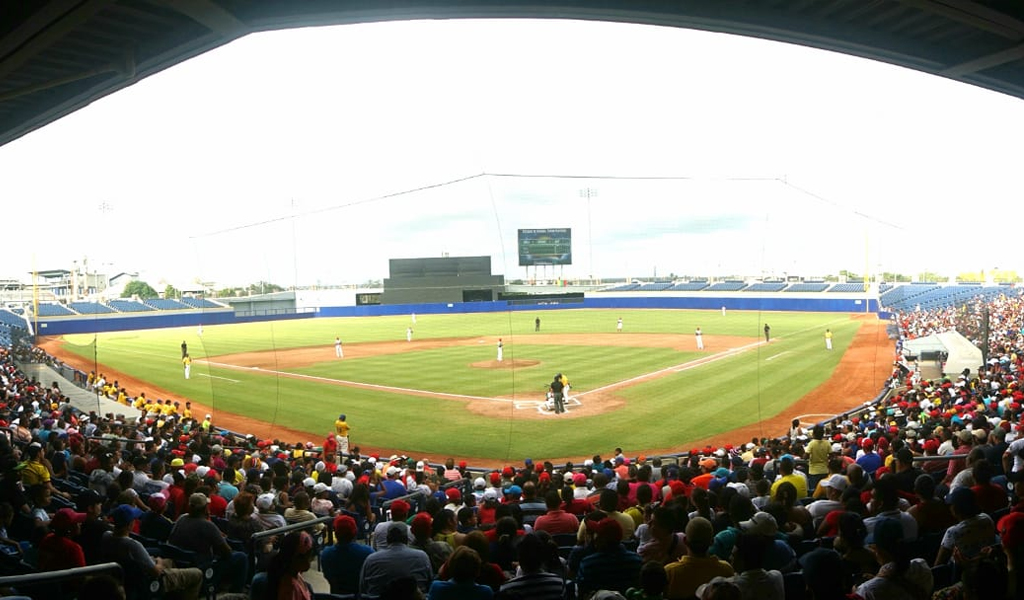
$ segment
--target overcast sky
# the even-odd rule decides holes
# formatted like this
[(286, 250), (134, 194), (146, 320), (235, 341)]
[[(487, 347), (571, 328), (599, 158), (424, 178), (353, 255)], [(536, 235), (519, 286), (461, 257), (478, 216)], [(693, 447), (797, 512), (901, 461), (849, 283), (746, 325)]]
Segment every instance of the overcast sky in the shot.
[[(494, 271), (515, 279), (527, 276), (515, 253), (518, 228), (571, 227), (574, 265), (562, 268), (563, 276), (824, 274), (839, 271), (956, 272), (995, 268), (1024, 270), (1020, 253), (1005, 251), (997, 233), (1021, 219), (1019, 142), (1024, 136), (1024, 107), (1020, 100), (900, 68), (842, 55), (752, 39), (669, 28), (589, 22), (504, 20), (389, 23), (295, 30), (253, 35), (153, 76), (0, 149), (0, 170), (8, 221), (3, 277), (26, 280), (31, 269), (68, 268), (85, 257), (100, 272), (140, 271), (149, 283), (207, 280), (221, 287), (264, 279), (284, 285), (357, 283), (387, 277), (388, 257), (490, 255)], [(484, 177), (482, 173), (559, 177)], [(580, 190), (593, 190), (589, 208)]]

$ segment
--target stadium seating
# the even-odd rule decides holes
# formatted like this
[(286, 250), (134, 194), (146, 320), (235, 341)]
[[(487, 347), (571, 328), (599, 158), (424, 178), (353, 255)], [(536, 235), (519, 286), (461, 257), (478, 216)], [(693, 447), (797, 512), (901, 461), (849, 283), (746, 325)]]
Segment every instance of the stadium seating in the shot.
[(80, 301), (69, 303), (69, 308), (80, 314), (105, 314), (114, 313), (115, 311), (108, 306), (95, 302), (88, 302)]
[(748, 292), (779, 292), (786, 288), (787, 284), (786, 282), (763, 282), (752, 284), (741, 291)]
[(655, 283), (648, 283), (640, 285), (637, 291), (662, 291), (666, 290), (672, 286), (672, 282), (659, 282)]
[(746, 287), (747, 283), (740, 281), (724, 281), (715, 283), (709, 286), (705, 291), (724, 292), (730, 292), (739, 291)]
[(705, 280), (693, 280), (695, 281), (677, 283), (670, 287), (667, 291), (701, 291), (708, 287), (709, 282)]
[(865, 293), (865, 282), (848, 282), (846, 283), (837, 283), (826, 291), (829, 293)]
[(223, 308), (225, 307), (209, 300), (201, 298), (183, 297), (179, 301), (193, 308), (200, 309), (216, 309)]
[(136, 312), (153, 311), (155, 309), (143, 303), (132, 300), (122, 299), (117, 299), (108, 301), (108, 305), (118, 312), (126, 313), (129, 312)]
[(173, 299), (150, 299), (145, 300), (145, 304), (157, 310), (185, 310), (191, 307)]
[(828, 289), (830, 284), (822, 282), (806, 282), (802, 283), (794, 283), (782, 291), (787, 292), (796, 292), (800, 293), (823, 292)]
[(43, 317), (68, 316), (73, 316), (77, 314), (73, 311), (59, 304), (45, 303), (40, 303), (38, 306), (38, 316)]
[(7, 310), (0, 310), (0, 322), (8, 325), (24, 327), (25, 325), (25, 319)]
[(627, 283), (610, 288), (604, 291), (614, 292), (631, 291), (637, 290), (640, 286), (640, 284), (632, 283)]

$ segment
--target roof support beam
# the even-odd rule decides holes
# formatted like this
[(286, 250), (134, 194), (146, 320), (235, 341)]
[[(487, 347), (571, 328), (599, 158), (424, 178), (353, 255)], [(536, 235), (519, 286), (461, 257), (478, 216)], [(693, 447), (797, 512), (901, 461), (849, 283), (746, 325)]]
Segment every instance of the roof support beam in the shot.
[(939, 71), (939, 75), (955, 78), (985, 70), (994, 67), (1018, 60), (1024, 59), (1024, 45), (1019, 45), (1014, 47), (951, 66)]
[(209, 0), (166, 0), (163, 4), (172, 9), (187, 16), (198, 23), (219, 34), (229, 39), (238, 37), (248, 32), (250, 28), (233, 14)]
[(58, 15), (49, 14), (50, 23), (35, 23), (25, 31), (22, 37), (26, 40), (15, 48), (10, 48), (8, 53), (0, 59), (0, 81), (8, 75), (89, 20), (99, 12), (111, 4), (111, 0), (90, 0), (81, 3), (71, 10)]
[(1004, 13), (989, 8), (971, 0), (899, 0), (904, 4), (969, 26), (987, 32), (1016, 41), (1024, 39), (1024, 23)]

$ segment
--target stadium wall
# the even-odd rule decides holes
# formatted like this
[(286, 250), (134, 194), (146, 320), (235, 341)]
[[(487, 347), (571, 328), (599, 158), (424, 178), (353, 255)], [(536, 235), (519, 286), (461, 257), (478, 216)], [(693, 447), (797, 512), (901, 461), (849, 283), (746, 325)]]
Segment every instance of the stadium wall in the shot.
[(274, 310), (240, 314), (230, 310), (204, 311), (162, 311), (158, 314), (85, 315), (79, 316), (39, 318), (37, 335), (57, 335), (242, 323), (329, 317), (348, 317), (420, 314), (447, 314), (591, 308), (596, 309), (672, 309), (719, 310), (723, 305), (729, 310), (858, 313), (879, 311), (877, 299), (842, 297), (819, 298), (772, 296), (672, 296), (655, 293), (647, 295), (614, 295), (594, 292), (581, 299), (543, 299), (535, 302), (522, 298), (506, 301), (478, 302), (422, 303), (394, 305), (338, 306)]

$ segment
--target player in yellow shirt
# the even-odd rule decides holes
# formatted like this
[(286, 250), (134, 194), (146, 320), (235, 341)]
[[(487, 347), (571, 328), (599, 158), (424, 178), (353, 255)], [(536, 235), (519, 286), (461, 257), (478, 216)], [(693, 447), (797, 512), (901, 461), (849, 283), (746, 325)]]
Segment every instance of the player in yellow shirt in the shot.
[(191, 402), (186, 400), (185, 407), (182, 412), (183, 419), (191, 419), (192, 417)]
[(350, 427), (346, 420), (346, 414), (340, 414), (338, 419), (335, 421), (336, 435), (336, 440), (339, 454), (343, 456), (347, 456), (349, 451), (349, 437)]

